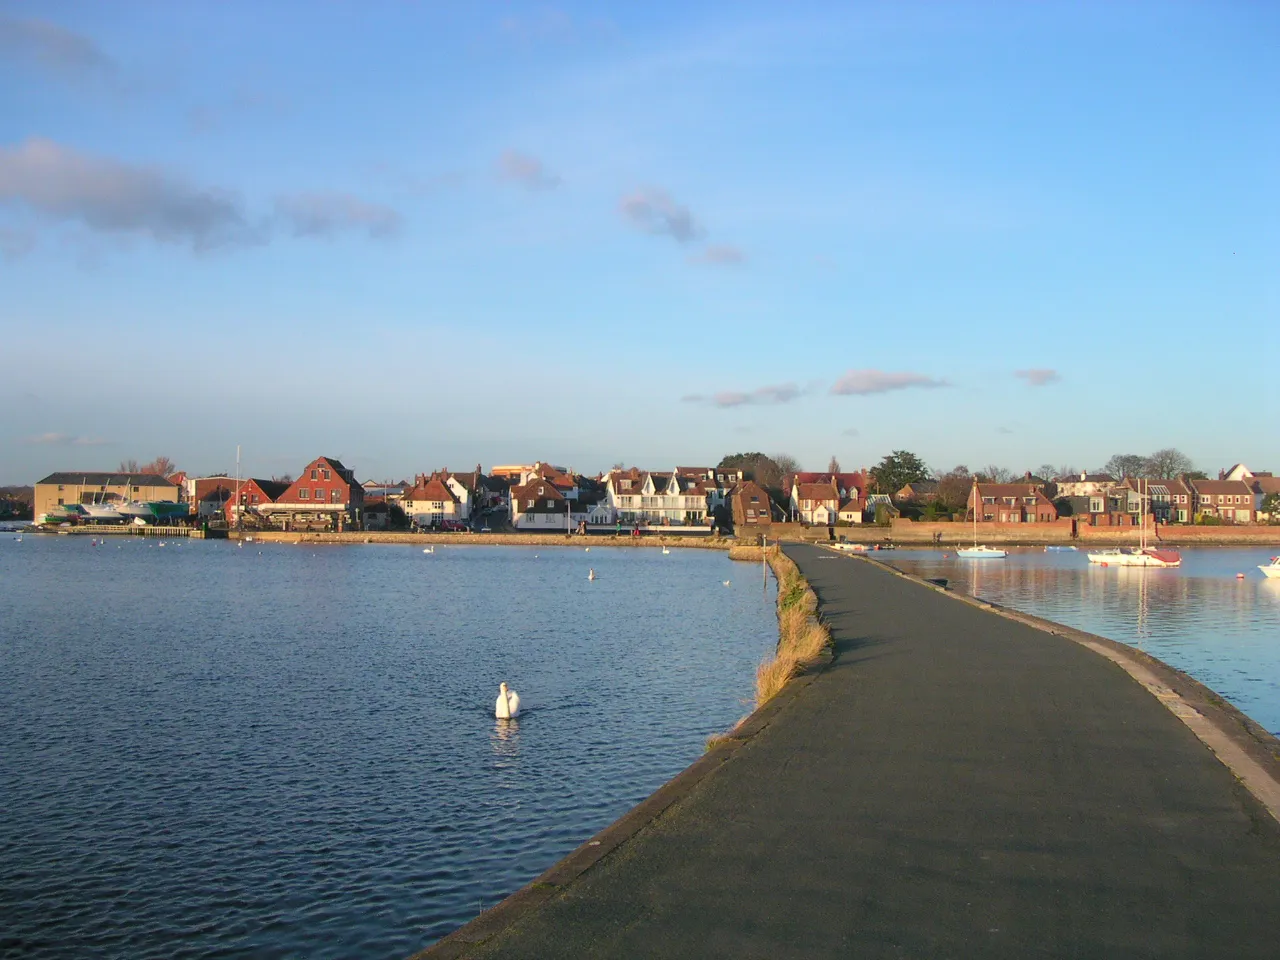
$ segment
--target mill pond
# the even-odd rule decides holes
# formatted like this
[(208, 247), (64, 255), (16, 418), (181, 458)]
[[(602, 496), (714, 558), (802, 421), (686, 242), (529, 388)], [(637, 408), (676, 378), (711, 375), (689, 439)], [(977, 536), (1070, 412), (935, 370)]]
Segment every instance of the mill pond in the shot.
[[(777, 641), (772, 581), (714, 551), (479, 547), (329, 547), (115, 538), (98, 547), (83, 537), (4, 537), (0, 544), (0, 724), (5, 732), (0, 781), (5, 816), (0, 821), (0, 953), (36, 957), (405, 957), (514, 891), (700, 756), (708, 735), (725, 730), (750, 710), (755, 668)], [(522, 695), (518, 721), (494, 720), (494, 699), (504, 679)]]

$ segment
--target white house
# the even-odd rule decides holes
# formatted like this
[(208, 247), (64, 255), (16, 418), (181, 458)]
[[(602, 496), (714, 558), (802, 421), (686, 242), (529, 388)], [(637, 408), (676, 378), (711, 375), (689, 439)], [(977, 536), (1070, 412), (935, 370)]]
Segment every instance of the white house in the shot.
[(512, 526), (519, 530), (553, 532), (557, 531), (568, 532), (574, 528), (575, 522), (571, 510), (571, 502), (549, 481), (535, 477), (527, 483), (512, 488), (510, 492)]
[(792, 486), (790, 506), (791, 515), (806, 523), (818, 525), (832, 525), (837, 521), (840, 505), (840, 489), (833, 483), (797, 483)]
[(460, 521), (464, 519), (459, 501), (449, 486), (437, 474), (429, 475), (418, 475), (413, 486), (405, 495), (401, 504), (407, 516), (419, 526), (438, 526), (445, 520)]
[(709, 481), (681, 475), (677, 472), (667, 473), (647, 472), (632, 468), (611, 471), (606, 478), (606, 499), (618, 521), (625, 523), (647, 523), (669, 525), (701, 525), (707, 522)]

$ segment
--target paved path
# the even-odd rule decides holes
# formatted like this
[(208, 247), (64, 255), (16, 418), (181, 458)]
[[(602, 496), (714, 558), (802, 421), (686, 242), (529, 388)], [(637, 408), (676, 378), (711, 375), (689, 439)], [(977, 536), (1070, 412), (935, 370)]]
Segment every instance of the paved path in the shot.
[(838, 645), (832, 665), (779, 709), (770, 723), (639, 833), (485, 943), (460, 951), (467, 957), (1006, 958), (1280, 957), (1280, 827), (1181, 722), (1115, 665), (1079, 645), (955, 600), (863, 562), (796, 545), (787, 549), (816, 589)]

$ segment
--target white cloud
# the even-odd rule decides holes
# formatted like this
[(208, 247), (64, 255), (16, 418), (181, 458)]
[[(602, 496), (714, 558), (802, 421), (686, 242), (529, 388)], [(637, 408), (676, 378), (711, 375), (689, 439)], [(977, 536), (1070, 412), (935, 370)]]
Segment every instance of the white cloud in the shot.
[(830, 393), (837, 395), (872, 395), (913, 388), (937, 388), (950, 386), (946, 381), (932, 378), (921, 374), (905, 372), (888, 372), (871, 369), (849, 370), (833, 384)]
[(23, 442), (30, 445), (69, 446), (101, 446), (110, 445), (113, 441), (96, 438), (69, 435), (62, 433), (50, 432), (27, 438)]
[(371, 238), (384, 239), (398, 234), (402, 227), (402, 219), (399, 213), (390, 207), (362, 200), (350, 194), (333, 192), (309, 192), (282, 196), (277, 199), (275, 207), (277, 217), (289, 226), (295, 236), (326, 236), (346, 230), (365, 231)]
[(765, 386), (749, 391), (722, 391), (711, 395), (693, 394), (686, 395), (681, 399), (686, 402), (706, 403), (723, 408), (729, 408), (748, 405), (771, 405), (788, 403), (801, 396), (805, 392), (797, 384), (791, 382), (782, 384)]
[(531, 190), (542, 190), (553, 189), (561, 184), (561, 178), (549, 170), (538, 158), (509, 149), (499, 159), (499, 172), (502, 178)]
[(620, 202), (619, 209), (623, 217), (635, 227), (651, 234), (670, 236), (683, 244), (702, 237), (703, 229), (689, 208), (678, 203), (663, 190), (656, 188), (646, 188), (624, 197)]
[(16, 61), (26, 61), (57, 74), (77, 78), (114, 73), (115, 64), (91, 39), (45, 20), (33, 18), (18, 18), (0, 15), (0, 58)]
[(1037, 387), (1056, 382), (1061, 379), (1060, 374), (1055, 370), (1047, 368), (1032, 368), (1015, 371), (1015, 376), (1025, 381), (1028, 385)]

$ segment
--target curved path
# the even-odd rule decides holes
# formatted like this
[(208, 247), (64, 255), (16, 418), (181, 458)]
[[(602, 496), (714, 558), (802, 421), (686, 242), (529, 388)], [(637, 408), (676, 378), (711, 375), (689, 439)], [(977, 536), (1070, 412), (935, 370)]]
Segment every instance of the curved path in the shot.
[(517, 896), (426, 952), (431, 957), (1073, 957), (1276, 957), (1280, 934), (1280, 826), (1180, 719), (1115, 664), (1076, 642), (961, 601), (869, 563), (808, 546), (786, 547), (817, 592), (837, 646), (830, 667), (788, 689), (744, 728), (741, 742), (717, 749), (671, 784), (665, 797), (599, 835), (594, 856), (587, 846)]

